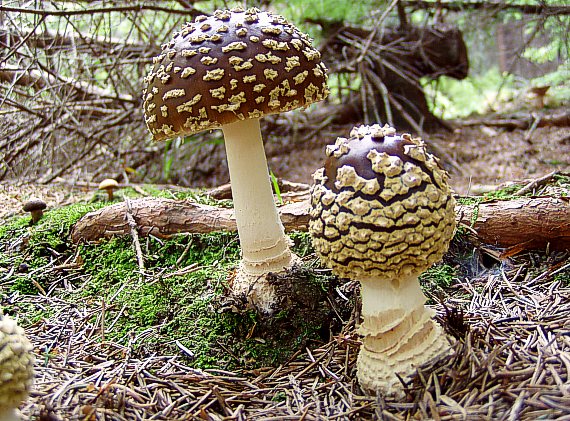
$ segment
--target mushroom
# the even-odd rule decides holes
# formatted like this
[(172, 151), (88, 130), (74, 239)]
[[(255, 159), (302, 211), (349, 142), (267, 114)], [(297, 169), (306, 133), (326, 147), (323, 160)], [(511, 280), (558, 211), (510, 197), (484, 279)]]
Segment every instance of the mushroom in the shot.
[(98, 187), (99, 190), (106, 190), (108, 197), (108, 201), (112, 201), (114, 197), (114, 191), (118, 186), (118, 184), (116, 180), (112, 179), (103, 179), (105, 180), (101, 181)]
[(451, 352), (450, 342), (439, 325), (432, 318), (434, 311), (424, 306), (426, 300), (417, 278), (422, 272), (441, 259), (447, 249), (455, 228), (454, 203), (446, 172), (439, 166), (437, 158), (427, 152), (422, 141), (407, 134), (398, 135), (393, 127), (376, 125), (355, 127), (348, 139), (340, 137), (326, 149), (327, 158), (324, 167), (315, 172), (311, 193), (310, 230), (313, 244), (321, 260), (338, 276), (360, 281), (361, 287), (363, 320), (358, 332), (364, 337), (357, 362), (357, 376), (363, 389), (370, 392), (399, 396), (403, 391), (399, 377), (407, 381), (420, 365)]
[(25, 202), (22, 209), (26, 212), (30, 212), (32, 218), (31, 223), (34, 224), (40, 220), (43, 215), (43, 210), (45, 210), (47, 206), (45, 202), (38, 198), (33, 198)]
[(534, 97), (534, 104), (535, 108), (539, 109), (543, 109), (545, 104), (545, 96), (550, 88), (549, 84), (544, 86), (538, 86), (532, 87), (528, 90)]
[(16, 414), (15, 410), (20, 404), (29, 394), (33, 381), (33, 364), (34, 358), (32, 352), (33, 346), (26, 337), (23, 329), (17, 325), (13, 319), (0, 313), (0, 421), (14, 421), (19, 419)]
[(199, 16), (175, 33), (172, 40), (163, 46), (162, 53), (153, 59), (154, 65), (145, 80), (146, 87), (143, 92), (145, 120), (154, 140), (158, 141), (180, 136), (186, 136), (206, 130), (221, 128), (224, 136), (237, 228), (241, 246), (242, 258), (233, 281), (233, 294), (244, 295), (263, 312), (271, 312), (271, 304), (275, 301), (274, 291), (265, 278), (269, 272), (282, 272), (294, 265), (299, 259), (292, 253), (275, 205), (261, 134), (259, 119), (263, 116), (305, 107), (327, 97), (326, 69), (310, 39), (282, 16), (252, 8), (247, 10), (237, 8), (230, 10), (217, 10), (211, 17)]

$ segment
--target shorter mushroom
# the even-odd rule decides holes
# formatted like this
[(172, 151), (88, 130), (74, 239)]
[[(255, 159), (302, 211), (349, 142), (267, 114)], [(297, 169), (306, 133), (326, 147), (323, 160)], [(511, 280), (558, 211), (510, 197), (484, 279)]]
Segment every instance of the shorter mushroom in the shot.
[(544, 86), (536, 86), (529, 89), (529, 91), (534, 97), (534, 105), (536, 109), (543, 109), (545, 104), (545, 97), (547, 93), (550, 88), (550, 86), (546, 85)]
[(314, 247), (321, 260), (339, 276), (360, 281), (361, 286), (363, 322), (358, 329), (364, 340), (357, 362), (357, 376), (362, 388), (373, 393), (402, 396), (403, 389), (400, 378), (407, 382), (419, 366), (451, 352), (450, 343), (443, 330), (433, 319), (434, 311), (424, 306), (426, 300), (417, 278), (422, 272), (441, 259), (447, 249), (455, 227), (454, 200), (447, 181), (448, 175), (439, 165), (437, 158), (427, 152), (424, 143), (408, 134), (399, 135), (389, 126), (372, 125), (353, 128), (349, 139), (339, 137), (334, 145), (328, 146), (325, 166), (314, 174), (315, 183), (311, 191), (311, 218), (309, 227)]
[(24, 203), (22, 210), (26, 212), (30, 212), (32, 218), (31, 223), (34, 224), (40, 220), (43, 215), (43, 210), (45, 210), (47, 206), (45, 202), (38, 198), (33, 198)]
[(33, 346), (26, 337), (23, 328), (19, 327), (14, 320), (7, 316), (0, 314), (0, 421), (14, 421), (19, 419), (15, 410), (20, 404), (29, 394), (33, 381), (33, 366), (34, 358), (32, 352)]
[(114, 189), (118, 188), (118, 184), (116, 180), (112, 179), (104, 179), (98, 186), (99, 190), (107, 190), (108, 200), (112, 201), (114, 197)]

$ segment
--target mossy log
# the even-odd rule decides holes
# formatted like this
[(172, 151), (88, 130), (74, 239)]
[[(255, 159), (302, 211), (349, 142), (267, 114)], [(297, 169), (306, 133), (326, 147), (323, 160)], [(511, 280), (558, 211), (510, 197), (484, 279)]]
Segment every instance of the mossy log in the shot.
[[(466, 228), (468, 232), (474, 236), (476, 241), (502, 248), (518, 247), (522, 249), (541, 248), (548, 244), (551, 249), (570, 249), (570, 200), (566, 198), (540, 197), (525, 197), (508, 200), (498, 200), (472, 204), (457, 204), (456, 209), (458, 225)], [(224, 230), (237, 230), (232, 209), (199, 204), (189, 200), (177, 200), (157, 198), (143, 198), (129, 201), (131, 213), (138, 227), (139, 235), (145, 236), (150, 234), (160, 237), (166, 237), (179, 233), (205, 233)], [(74, 242), (92, 242), (118, 235), (127, 235), (130, 231), (126, 216), (128, 209), (127, 203), (118, 203), (90, 213), (82, 217), (73, 228), (71, 235)], [(278, 208), (286, 230), (306, 231), (308, 226), (309, 201), (306, 194), (297, 197), (297, 201), (291, 201)]]

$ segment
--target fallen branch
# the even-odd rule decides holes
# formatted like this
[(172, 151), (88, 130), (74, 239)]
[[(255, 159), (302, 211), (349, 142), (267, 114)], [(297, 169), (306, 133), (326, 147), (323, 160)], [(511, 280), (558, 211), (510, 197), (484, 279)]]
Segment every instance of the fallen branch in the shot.
[(130, 12), (153, 11), (164, 12), (174, 14), (196, 16), (204, 13), (194, 8), (178, 9), (153, 4), (134, 3), (128, 6), (98, 7), (93, 7), (80, 10), (52, 10), (35, 9), (22, 7), (10, 7), (0, 5), (0, 12), (10, 12), (28, 14), (32, 14), (42, 16), (75, 16), (82, 15), (105, 14), (113, 12), (118, 12), (125, 13)]
[(552, 171), (544, 176), (530, 181), (523, 187), (514, 193), (515, 196), (522, 196), (531, 192), (540, 186), (546, 184), (552, 180), (556, 175), (561, 174), (557, 171)]
[(505, 248), (517, 247), (521, 250), (543, 248), (548, 244), (551, 249), (570, 249), (570, 199), (563, 197), (559, 198), (547, 197), (526, 197), (505, 201), (494, 201), (482, 203), (478, 205), (458, 205), (456, 211), (459, 216), (460, 223), (470, 227), (476, 234), (477, 240), (483, 243)]
[(485, 10), (483, 11), (493, 10), (500, 11), (510, 9), (526, 14), (541, 14), (558, 16), (559, 15), (570, 15), (570, 7), (562, 5), (563, 6), (541, 4), (535, 5), (521, 3), (514, 3), (502, 1), (477, 1), (473, 2), (457, 1), (439, 2), (418, 0), (413, 0), (409, 1), (401, 1), (402, 6), (406, 7), (410, 7), (414, 10), (431, 10), (438, 8), (456, 12), (462, 12), (468, 10)]
[(89, 82), (75, 80), (71, 78), (59, 75), (55, 76), (45, 71), (34, 69), (24, 69), (16, 66), (8, 65), (4, 65), (0, 70), (0, 82), (6, 82), (13, 83), (17, 85), (34, 87), (37, 89), (45, 89), (51, 87), (62, 85), (69, 87), (80, 97), (83, 99), (95, 98), (93, 99), (109, 99), (122, 102), (134, 103), (135, 101), (132, 95), (115, 93), (109, 90), (98, 87)]
[(558, 112), (560, 113), (545, 115), (532, 115), (495, 118), (470, 119), (456, 122), (455, 124), (463, 127), (478, 126), (482, 125), (486, 126), (504, 128), (508, 130), (522, 129), (523, 130), (539, 127), (570, 127), (570, 113), (566, 112)]
[[(475, 235), (478, 242), (503, 248), (524, 245), (523, 249), (542, 248), (549, 244), (551, 249), (563, 249), (570, 248), (570, 201), (566, 198), (538, 197), (528, 197), (506, 201), (493, 201), (469, 205), (457, 204), (456, 211), (459, 226), (465, 226)], [(140, 236), (152, 235), (166, 237), (179, 233), (207, 233), (217, 231), (236, 231), (236, 226), (232, 209), (203, 205), (187, 200), (143, 198), (131, 201), (131, 213), (138, 227)], [(125, 235), (131, 232), (126, 218), (127, 210), (125, 203), (119, 203), (87, 214), (78, 221), (71, 233), (73, 242), (92, 242), (118, 235)], [(305, 195), (305, 200), (285, 204), (279, 208), (281, 218), (286, 230), (306, 231), (308, 227), (310, 205)]]
[[(33, 48), (48, 50), (50, 54), (54, 54), (54, 50), (64, 51), (66, 50), (75, 52), (83, 50), (88, 51), (92, 54), (98, 56), (105, 54), (116, 54), (121, 51), (122, 56), (126, 56), (140, 57), (146, 51), (153, 47), (147, 43), (139, 42), (128, 39), (94, 35), (83, 33), (78, 31), (71, 34), (48, 31), (41, 32), (35, 31), (17, 31), (6, 28), (0, 28), (0, 39), (4, 47), (19, 47), (24, 43)], [(144, 62), (152, 62), (152, 58), (148, 57)]]

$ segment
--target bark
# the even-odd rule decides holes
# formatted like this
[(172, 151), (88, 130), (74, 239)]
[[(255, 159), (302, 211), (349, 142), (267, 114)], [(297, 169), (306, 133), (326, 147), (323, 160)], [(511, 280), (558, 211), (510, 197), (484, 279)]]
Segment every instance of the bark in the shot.
[(478, 206), (468, 205), (458, 205), (456, 211), (460, 222), (472, 228), (475, 232), (478, 240), (484, 243), (504, 248), (517, 247), (524, 249), (544, 248), (548, 243), (551, 249), (570, 249), (570, 199), (563, 197), (559, 198), (543, 197), (525, 197), (507, 201), (495, 201), (482, 203)]
[[(456, 205), (457, 222), (474, 235), (476, 241), (502, 248), (521, 247), (521, 249), (542, 248), (548, 244), (551, 249), (570, 249), (570, 200), (566, 198), (538, 197), (527, 197), (504, 201), (493, 201), (471, 205)], [(236, 231), (236, 226), (232, 209), (203, 205), (186, 200), (144, 198), (131, 201), (131, 212), (139, 228), (139, 235), (145, 236), (150, 234), (161, 237), (166, 237), (179, 233), (206, 233), (223, 230)], [(73, 242), (93, 242), (116, 235), (125, 235), (129, 233), (129, 226), (126, 219), (127, 207), (125, 203), (118, 203), (87, 214), (78, 221), (71, 233)], [(308, 194), (298, 198), (297, 202), (290, 202), (278, 208), (284, 226), (287, 231), (295, 230), (304, 231), (308, 230), (309, 208)]]

